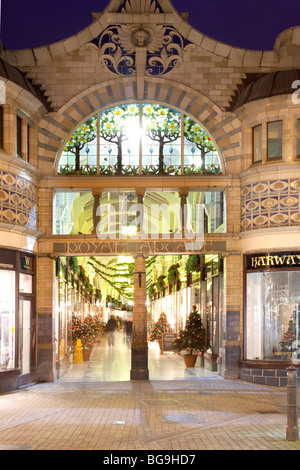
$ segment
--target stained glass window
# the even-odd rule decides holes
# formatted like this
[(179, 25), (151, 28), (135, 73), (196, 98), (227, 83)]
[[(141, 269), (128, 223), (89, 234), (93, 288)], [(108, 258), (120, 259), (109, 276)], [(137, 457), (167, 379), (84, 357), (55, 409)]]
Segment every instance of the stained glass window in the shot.
[(145, 175), (158, 174), (162, 175), (215, 174), (221, 174), (221, 165), (219, 156), (213, 141), (201, 126), (190, 118), (173, 109), (157, 104), (144, 103), (143, 105), (133, 104), (127, 104), (108, 109), (89, 119), (76, 129), (72, 136), (66, 143), (60, 159), (58, 171), (61, 174), (87, 174), (128, 175), (141, 174)]

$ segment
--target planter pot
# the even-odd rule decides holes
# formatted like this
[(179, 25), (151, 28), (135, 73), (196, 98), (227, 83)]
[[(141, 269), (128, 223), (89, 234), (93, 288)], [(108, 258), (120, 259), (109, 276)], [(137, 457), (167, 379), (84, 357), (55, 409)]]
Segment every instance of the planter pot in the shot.
[(182, 357), (184, 357), (185, 364), (187, 368), (194, 367), (197, 359), (198, 355), (190, 354), (186, 354)]
[(164, 353), (163, 352), (163, 341), (161, 340), (157, 340), (157, 341), (159, 345), (160, 350), (160, 354)]
[(89, 361), (90, 359), (91, 354), (92, 350), (93, 349), (83, 349), (82, 353), (83, 355), (83, 361)]

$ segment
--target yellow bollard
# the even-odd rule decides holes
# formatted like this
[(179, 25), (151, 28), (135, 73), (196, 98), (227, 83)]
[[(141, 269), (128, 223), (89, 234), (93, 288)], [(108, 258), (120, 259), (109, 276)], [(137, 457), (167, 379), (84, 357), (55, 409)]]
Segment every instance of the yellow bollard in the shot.
[(74, 357), (73, 363), (83, 363), (83, 356), (81, 343), (81, 339), (78, 339), (76, 345), (76, 347)]

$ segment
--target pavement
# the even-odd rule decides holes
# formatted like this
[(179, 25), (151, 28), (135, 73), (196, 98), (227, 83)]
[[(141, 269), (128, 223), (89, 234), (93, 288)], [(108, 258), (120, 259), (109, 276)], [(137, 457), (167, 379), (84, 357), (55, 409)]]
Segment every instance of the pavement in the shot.
[(50, 450), (69, 450), (100, 451), (96, 462), (106, 464), (122, 464), (133, 467), (139, 462), (119, 460), (128, 455), (141, 461), (141, 454), (154, 459), (153, 455), (163, 456), (163, 462), (146, 461), (142, 460), (143, 464), (179, 464), (172, 461), (170, 456), (177, 455), (191, 460), (180, 464), (192, 464), (191, 457), (205, 450), (300, 450), (300, 441), (292, 442), (286, 440), (287, 412), (287, 389), (254, 384), (237, 380), (225, 380), (216, 372), (208, 371), (198, 365), (194, 368), (186, 369), (182, 357), (172, 353), (160, 354), (156, 344), (149, 343), (149, 381), (130, 381), (130, 345), (124, 333), (118, 332), (114, 346), (109, 346), (105, 337), (94, 349), (90, 361), (71, 365), (67, 372), (54, 382), (34, 384), (15, 391), (0, 395), (0, 451)]

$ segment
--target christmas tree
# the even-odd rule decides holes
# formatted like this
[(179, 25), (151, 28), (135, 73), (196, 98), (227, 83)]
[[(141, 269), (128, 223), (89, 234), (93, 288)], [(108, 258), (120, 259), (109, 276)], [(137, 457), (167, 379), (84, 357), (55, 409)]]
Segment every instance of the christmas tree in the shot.
[(72, 321), (71, 334), (68, 336), (73, 340), (71, 341), (77, 343), (75, 342), (79, 339), (83, 339), (85, 333), (84, 332), (84, 326), (80, 318), (73, 314), (72, 317)]
[(162, 334), (171, 331), (171, 327), (168, 322), (167, 319), (166, 314), (162, 311), (158, 320), (154, 325), (151, 331), (150, 337), (150, 341), (158, 341), (162, 339)]
[(149, 312), (147, 312), (147, 331), (148, 335), (150, 335), (154, 327), (155, 322), (154, 321), (151, 313)]
[(189, 354), (191, 354), (195, 351), (203, 351), (205, 344), (205, 330), (203, 327), (202, 320), (200, 314), (198, 313), (196, 305), (194, 305), (192, 311), (189, 316), (186, 323), (185, 328), (180, 331), (177, 338), (173, 344), (173, 348), (179, 355), (182, 350), (189, 350)]
[(83, 330), (84, 333), (83, 338), (83, 343), (84, 347), (91, 348), (94, 342), (97, 341), (99, 335), (101, 331), (101, 324), (96, 316), (92, 316), (91, 314), (88, 314), (85, 318)]
[(282, 340), (280, 343), (283, 352), (291, 353), (298, 348), (298, 342), (300, 339), (300, 302), (296, 307), (289, 322), (287, 331), (284, 335)]

